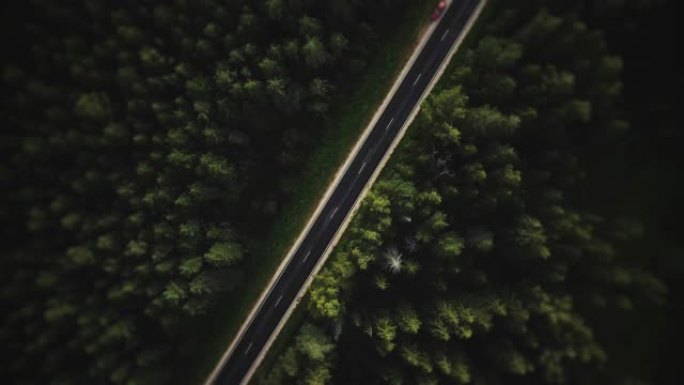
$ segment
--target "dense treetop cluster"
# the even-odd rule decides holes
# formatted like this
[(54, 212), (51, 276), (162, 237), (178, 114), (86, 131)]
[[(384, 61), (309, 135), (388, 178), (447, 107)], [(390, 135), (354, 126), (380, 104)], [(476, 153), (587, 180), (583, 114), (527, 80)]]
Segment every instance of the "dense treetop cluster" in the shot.
[(244, 278), (240, 267), (249, 256), (250, 226), (267, 224), (293, 186), (293, 173), (300, 169), (321, 131), (322, 122), (338, 87), (361, 69), (375, 38), (374, 29), (387, 10), (401, 1), (363, 2), (295, 0), (239, 1), (34, 1), (20, 6), (23, 10), (3, 13), (8, 25), (17, 25), (6, 46), (17, 50), (2, 67), (3, 106), (0, 113), (5, 127), (0, 137), (2, 198), (3, 244), (0, 291), (4, 312), (0, 325), (0, 342), (3, 346), (1, 377), (14, 378), (17, 384), (49, 379), (53, 383), (152, 383), (169, 381), (169, 360), (182, 349), (173, 336), (180, 319), (208, 312), (216, 294), (230, 289)]
[(502, 4), (489, 19), (475, 42), (461, 54), (427, 102), (384, 173), (365, 198), (346, 235), (312, 285), (305, 324), (260, 384), (509, 384), (614, 383), (600, 370), (608, 354), (596, 339), (587, 312), (629, 311), (640, 304), (661, 301), (666, 289), (660, 281), (623, 257), (621, 246), (643, 232), (638, 222), (624, 218), (604, 218), (579, 207), (572, 194), (583, 181), (582, 146), (595, 140), (610, 141), (630, 128), (617, 108), (621, 92), (621, 58), (609, 55), (603, 35), (563, 8), (511, 9)]

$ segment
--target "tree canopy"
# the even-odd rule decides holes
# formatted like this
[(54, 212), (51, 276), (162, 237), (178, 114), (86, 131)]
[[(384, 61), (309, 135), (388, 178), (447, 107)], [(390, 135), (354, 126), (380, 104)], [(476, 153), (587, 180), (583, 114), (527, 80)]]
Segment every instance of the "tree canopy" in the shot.
[[(377, 30), (404, 2), (332, 2), (273, 0), (265, 1), (73, 2), (28, 1), (3, 8), (1, 19), (8, 32), (1, 37), (7, 54), (2, 66), (2, 119), (0, 177), (3, 221), (0, 296), (4, 311), (0, 325), (3, 363), (0, 375), (14, 383), (167, 383), (182, 369), (193, 334), (187, 320), (209, 312), (219, 296), (240, 296), (229, 291), (245, 280), (244, 268), (251, 260), (260, 229), (268, 226), (291, 191), (290, 187), (321, 137), (328, 109), (341, 88), (361, 71), (371, 49), (377, 46)], [(327, 377), (319, 370), (308, 375), (313, 383)]]
[[(625, 219), (604, 217), (581, 206), (574, 194), (585, 182), (581, 146), (598, 138), (610, 144), (629, 126), (619, 108), (621, 59), (610, 54), (601, 31), (587, 26), (576, 14), (576, 5), (539, 7), (540, 2), (523, 6), (499, 4), (476, 36), (456, 57), (435, 90), (422, 105), (421, 111), (385, 170), (363, 202), (344, 237), (311, 287), (307, 319), (332, 333), (333, 325), (342, 325), (335, 348), (326, 357), (330, 377), (327, 384), (484, 384), (523, 383), (530, 384), (603, 383), (627, 380), (610, 376), (602, 370), (610, 353), (596, 338), (590, 315), (608, 311), (620, 313), (633, 311), (643, 305), (662, 302), (666, 290), (662, 282), (625, 254), (626, 245), (640, 233), (620, 230)], [(260, 384), (298, 383), (296, 374), (282, 374), (278, 378), (265, 376)], [(387, 259), (401, 254), (401, 268), (389, 269)], [(283, 358), (274, 365), (274, 371), (282, 373)], [(299, 372), (309, 364), (301, 360)]]

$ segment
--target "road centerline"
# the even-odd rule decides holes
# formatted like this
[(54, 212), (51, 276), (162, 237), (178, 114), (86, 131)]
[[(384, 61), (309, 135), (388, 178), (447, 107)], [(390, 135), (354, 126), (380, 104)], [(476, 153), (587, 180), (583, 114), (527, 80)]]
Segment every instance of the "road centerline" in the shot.
[(390, 127), (394, 120), (394, 116), (387, 125), (385, 129), (386, 130)]
[(368, 162), (364, 162), (359, 169), (357, 173), (357, 175), (361, 173), (365, 167), (367, 163)]
[(440, 39), (440, 41), (443, 41), (446, 37), (448, 34), (450, 30), (450, 28), (447, 28), (445, 32), (443, 34)]

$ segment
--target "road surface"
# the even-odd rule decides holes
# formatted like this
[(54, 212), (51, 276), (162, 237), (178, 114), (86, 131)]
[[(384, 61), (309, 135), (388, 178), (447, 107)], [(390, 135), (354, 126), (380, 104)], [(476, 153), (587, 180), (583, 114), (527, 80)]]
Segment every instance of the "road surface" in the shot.
[(277, 280), (268, 293), (229, 357), (225, 361), (213, 383), (219, 385), (236, 385), (245, 383), (247, 374), (297, 295), (354, 205), (395, 138), (415, 108), (453, 46), (461, 35), (466, 32), (466, 25), (482, 0), (454, 0), (446, 10), (434, 31), (372, 129), (308, 232)]

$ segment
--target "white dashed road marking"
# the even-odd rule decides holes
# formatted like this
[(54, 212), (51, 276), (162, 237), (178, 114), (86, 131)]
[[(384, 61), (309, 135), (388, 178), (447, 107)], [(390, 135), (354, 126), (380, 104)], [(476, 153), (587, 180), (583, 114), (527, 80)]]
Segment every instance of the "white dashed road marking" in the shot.
[(443, 34), (440, 39), (440, 41), (443, 41), (449, 32), (449, 29), (447, 29)]
[(386, 130), (390, 127), (394, 120), (394, 118), (391, 118), (390, 122), (388, 123), (385, 129)]
[(365, 167), (366, 166), (366, 162), (364, 162), (360, 168), (357, 174), (357, 175), (360, 174)]

